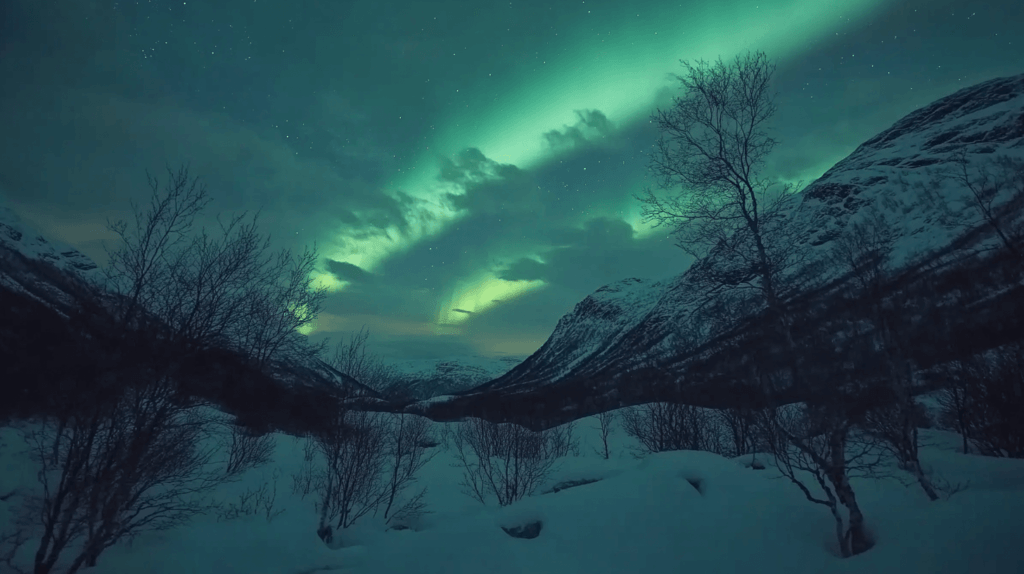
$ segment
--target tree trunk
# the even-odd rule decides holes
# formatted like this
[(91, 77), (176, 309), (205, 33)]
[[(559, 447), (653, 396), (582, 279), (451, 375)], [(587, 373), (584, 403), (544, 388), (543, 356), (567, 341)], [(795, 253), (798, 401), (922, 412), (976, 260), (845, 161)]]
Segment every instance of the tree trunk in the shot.
[(845, 466), (845, 450), (846, 432), (834, 432), (830, 440), (830, 447), (831, 467), (828, 471), (828, 476), (836, 491), (836, 495), (841, 503), (847, 508), (849, 515), (848, 527), (845, 537), (848, 543), (850, 556), (862, 553), (871, 548), (872, 543), (866, 532), (863, 513), (860, 509), (854, 492), (847, 476)]
[(836, 502), (829, 493), (830, 503), (829, 508), (835, 520), (835, 524), (837, 539), (840, 549), (841, 556), (845, 558), (852, 556), (848, 538), (844, 529), (844, 523), (843, 518)]
[(844, 487), (840, 489), (838, 494), (840, 499), (847, 508), (849, 512), (849, 523), (847, 533), (849, 541), (851, 555), (856, 555), (865, 552), (871, 548), (872, 543), (866, 532), (863, 514), (860, 509), (852, 489), (849, 485), (848, 481), (844, 481)]
[(914, 461), (908, 469), (912, 472), (931, 501), (936, 501), (939, 497), (929, 479), (924, 473), (919, 461)]

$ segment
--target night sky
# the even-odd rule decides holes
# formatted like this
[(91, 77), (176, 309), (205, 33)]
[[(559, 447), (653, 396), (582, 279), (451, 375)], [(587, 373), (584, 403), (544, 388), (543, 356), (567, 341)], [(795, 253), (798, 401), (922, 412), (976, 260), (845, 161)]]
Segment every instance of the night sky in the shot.
[(333, 288), (313, 337), (337, 337), (367, 325), (376, 350), (399, 358), (532, 353), (545, 341), (561, 315), (600, 286), (627, 277), (665, 277), (682, 272), (690, 261), (661, 230), (640, 224), (636, 194), (649, 184), (646, 154), (659, 136), (648, 117), (678, 92), (679, 59), (729, 59), (746, 50), (762, 50), (777, 62), (775, 135), (779, 141), (765, 174), (792, 182), (810, 182), (868, 138), (916, 108), (977, 81), (1024, 72), (1024, 3), (1019, 0), (961, 1), (933, 0), (498, 1), (156, 0), (139, 2), (3, 0), (0, 14), (0, 194), (48, 237), (65, 241), (104, 264), (105, 219), (128, 216), (129, 200), (146, 201), (146, 174), (186, 162), (205, 181), (214, 200), (209, 213), (263, 209), (261, 223), (279, 248), (317, 242), (324, 257), (319, 278)]

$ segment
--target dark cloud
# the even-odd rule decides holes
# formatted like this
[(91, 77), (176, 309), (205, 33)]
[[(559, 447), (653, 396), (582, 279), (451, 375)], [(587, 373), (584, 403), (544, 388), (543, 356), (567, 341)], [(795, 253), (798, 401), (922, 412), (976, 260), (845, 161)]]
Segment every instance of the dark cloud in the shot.
[(550, 130), (542, 135), (549, 146), (556, 148), (577, 147), (607, 137), (613, 133), (614, 126), (604, 114), (598, 110), (574, 110), (578, 120), (574, 125), (566, 125), (560, 130)]
[(547, 279), (547, 265), (530, 258), (520, 258), (499, 273), (499, 278), (510, 281), (524, 280), (528, 281)]
[(453, 311), (465, 314), (470, 315), (474, 314), (474, 312), (457, 308), (452, 308)]
[(469, 148), (460, 153), (454, 160), (446, 158), (442, 159), (439, 180), (461, 185), (465, 192), (461, 194), (448, 194), (447, 198), (455, 210), (467, 210), (475, 214), (503, 214), (508, 215), (528, 212), (537, 217), (545, 206), (541, 197), (543, 193), (535, 179), (528, 173), (511, 164), (503, 164), (490, 159), (476, 148)]
[(367, 283), (372, 282), (375, 278), (372, 274), (353, 264), (345, 262), (336, 261), (328, 258), (325, 264), (328, 271), (341, 281), (349, 281), (357, 283)]

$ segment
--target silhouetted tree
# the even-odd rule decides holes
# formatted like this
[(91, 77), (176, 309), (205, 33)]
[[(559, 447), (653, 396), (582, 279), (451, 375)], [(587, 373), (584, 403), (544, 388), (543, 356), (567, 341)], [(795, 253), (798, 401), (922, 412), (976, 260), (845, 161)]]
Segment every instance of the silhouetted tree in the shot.
[[(790, 318), (784, 306), (784, 275), (802, 261), (801, 245), (787, 219), (793, 205), (789, 200), (791, 187), (759, 177), (767, 156), (778, 142), (767, 133), (767, 123), (777, 110), (769, 86), (775, 67), (762, 52), (738, 56), (731, 64), (699, 61), (693, 65), (683, 60), (686, 76), (676, 76), (687, 93), (668, 110), (659, 110), (652, 118), (664, 135), (659, 140), (650, 166), (663, 190), (679, 187), (679, 191), (664, 197), (647, 188), (640, 199), (644, 221), (671, 226), (678, 245), (698, 260), (687, 274), (706, 291), (753, 289), (764, 302), (788, 348), (795, 349)], [(792, 375), (797, 379), (795, 362)]]
[(950, 380), (943, 399), (947, 418), (956, 421), (959, 430), (963, 436), (965, 449), (970, 444), (976, 452), (988, 456), (1024, 458), (1024, 343), (1016, 342), (955, 362), (946, 369)]
[(113, 302), (106, 304), (124, 336), (138, 332), (161, 338), (163, 342), (187, 351), (218, 347), (239, 349), (261, 367), (278, 354), (314, 356), (321, 349), (307, 345), (297, 331), (316, 320), (327, 288), (314, 286), (311, 274), (318, 258), (315, 246), (297, 256), (285, 249), (276, 254), (269, 253), (270, 239), (258, 231), (258, 213), (248, 217), (246, 212), (219, 223), (219, 231), (213, 235), (204, 228), (193, 234), (195, 219), (209, 203), (206, 187), (182, 166), (176, 173), (168, 169), (168, 177), (162, 192), (157, 178), (149, 176), (151, 195), (149, 207), (145, 212), (132, 202), (133, 224), (122, 221), (108, 222), (108, 227), (119, 237), (119, 245), (108, 250), (109, 264), (105, 270), (106, 286), (114, 295)]
[(873, 361), (884, 363), (888, 383), (886, 399), (866, 414), (865, 427), (883, 440), (903, 468), (913, 475), (931, 501), (938, 500), (938, 494), (921, 467), (918, 454), (919, 446), (916, 407), (912, 391), (913, 381), (904, 325), (905, 320), (901, 315), (903, 304), (901, 290), (893, 288), (895, 272), (890, 264), (895, 237), (892, 227), (878, 210), (868, 210), (863, 219), (853, 223), (847, 231), (835, 241), (831, 254), (834, 264), (840, 269), (850, 274), (850, 298), (854, 303), (863, 302), (869, 319), (873, 325)]
[(331, 360), (331, 365), (340, 372), (350, 376), (368, 387), (396, 398), (402, 397), (404, 393), (398, 381), (398, 373), (397, 368), (389, 364), (379, 355), (369, 352), (366, 345), (370, 335), (369, 331), (364, 325), (358, 333), (351, 334), (347, 342), (343, 338), (336, 344), (333, 356)]
[[(835, 520), (837, 541), (843, 558), (866, 552), (874, 544), (867, 533), (863, 513), (850, 482), (852, 476), (878, 477), (884, 451), (872, 436), (856, 430), (855, 420), (844, 401), (848, 398), (835, 395), (826, 398), (823, 394), (822, 399), (812, 403), (768, 408), (761, 411), (759, 417), (760, 429), (779, 471), (802, 491), (810, 502), (826, 506)], [(840, 507), (846, 508), (845, 517)], [(808, 487), (808, 478), (814, 479)]]
[(707, 409), (681, 403), (655, 402), (622, 409), (622, 421), (624, 432), (641, 443), (637, 456), (641, 456), (651, 453), (675, 450), (701, 450), (718, 453), (722, 452), (717, 422)]
[(453, 465), (463, 469), (463, 478), (460, 484), (464, 493), (485, 504), (489, 497), (495, 496), (500, 506), (506, 506), (533, 493), (549, 476), (557, 459), (557, 452), (567, 447), (558, 441), (565, 441), (566, 433), (553, 433), (549, 431), (536, 432), (514, 423), (494, 423), (478, 418), (471, 418), (460, 424), (450, 437), (457, 462)]
[(595, 449), (596, 453), (602, 456), (606, 460), (610, 458), (610, 452), (608, 439), (612, 431), (613, 425), (615, 418), (614, 412), (610, 411), (604, 411), (595, 416), (598, 423), (597, 431), (598, 429), (601, 440), (601, 449)]
[(212, 490), (258, 462), (250, 457), (237, 458), (226, 470), (213, 458), (218, 449), (213, 438), (221, 424), (212, 418), (209, 410), (182, 396), (170, 376), (139, 369), (128, 369), (111, 374), (101, 387), (79, 385), (62, 393), (56, 416), (46, 418), (39, 428), (26, 434), (39, 470), (42, 494), (27, 500), (27, 508), (37, 513), (41, 537), (34, 558), (34, 574), (49, 574), (69, 551), (72, 557), (63, 570), (68, 574), (95, 565), (103, 550), (147, 530), (161, 530), (176, 527), (216, 506), (209, 497)]
[(1019, 260), (1024, 260), (1024, 226), (1021, 219), (1021, 211), (1024, 206), (1024, 160), (1003, 156), (975, 161), (970, 161), (966, 148), (960, 148), (952, 154), (951, 165), (939, 173), (938, 181), (949, 180), (969, 192), (968, 211), (973, 212), (975, 217), (961, 215), (964, 224), (970, 226), (979, 224), (987, 226), (997, 235), (1003, 247)]

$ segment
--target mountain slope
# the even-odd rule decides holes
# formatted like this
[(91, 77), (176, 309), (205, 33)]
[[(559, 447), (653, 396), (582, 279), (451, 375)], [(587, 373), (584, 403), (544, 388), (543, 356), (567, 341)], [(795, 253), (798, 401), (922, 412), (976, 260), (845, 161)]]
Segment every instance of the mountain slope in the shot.
[[(905, 265), (925, 253), (946, 246), (963, 231), (954, 222), (970, 215), (968, 191), (948, 181), (936, 181), (928, 168), (948, 167), (955, 153), (963, 150), (972, 166), (997, 154), (1024, 159), (1024, 75), (988, 81), (959, 91), (914, 112), (867, 141), (796, 196), (789, 223), (812, 252), (822, 256), (845, 229), (874, 209), (883, 214), (896, 235), (894, 265)], [(560, 320), (548, 341), (532, 356), (505, 375), (478, 388), (471, 393), (531, 391), (567, 380), (579, 385), (605, 383), (640, 367), (669, 360), (681, 337), (694, 335), (679, 331), (702, 297), (692, 284), (690, 271), (670, 280), (657, 283), (631, 279), (599, 289)], [(839, 269), (826, 269), (822, 281), (838, 277)], [(1006, 194), (995, 199), (997, 205), (1007, 200)]]
[(33, 227), (21, 219), (11, 208), (4, 197), (0, 194), (0, 286), (25, 295), (61, 313), (68, 311), (87, 282), (99, 280), (101, 272), (93, 261), (72, 247), (62, 243), (48, 241)]

